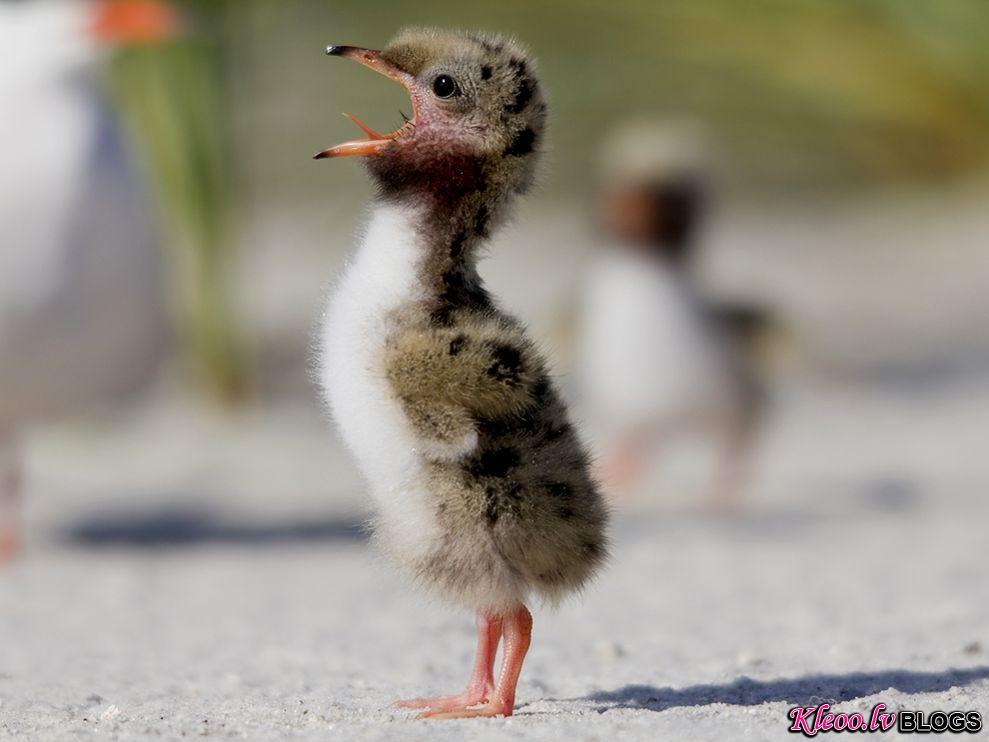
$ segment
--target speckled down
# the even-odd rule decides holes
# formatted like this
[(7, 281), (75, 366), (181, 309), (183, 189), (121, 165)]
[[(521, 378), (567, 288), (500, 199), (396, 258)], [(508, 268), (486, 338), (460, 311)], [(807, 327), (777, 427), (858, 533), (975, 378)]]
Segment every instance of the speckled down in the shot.
[[(605, 561), (607, 512), (590, 471), (590, 457), (571, 422), (546, 365), (519, 321), (498, 306), (486, 289), (476, 267), (482, 247), (515, 198), (530, 187), (547, 113), (532, 61), (516, 43), (493, 36), (416, 30), (402, 32), (381, 55), (416, 81), (408, 85), (416, 107), (416, 122), (366, 162), (379, 191), (354, 257), (330, 298), (322, 335), (320, 381), (334, 418), (363, 470), (377, 509), (372, 521), (378, 545), (407, 574), (442, 597), (481, 612), (504, 615), (535, 595), (553, 603), (580, 589)], [(428, 84), (438, 72), (455, 77), (462, 93), (447, 100), (429, 98)]]

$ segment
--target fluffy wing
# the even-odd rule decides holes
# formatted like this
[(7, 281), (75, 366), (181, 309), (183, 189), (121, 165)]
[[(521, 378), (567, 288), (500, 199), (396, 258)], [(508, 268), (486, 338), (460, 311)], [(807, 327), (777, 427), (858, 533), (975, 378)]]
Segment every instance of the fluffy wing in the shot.
[(385, 363), (387, 378), (396, 396), (402, 401), (410, 424), (425, 444), (431, 446), (434, 457), (442, 459), (456, 458), (472, 450), (477, 440), (475, 426), (478, 419), (504, 421), (523, 416), (535, 403), (537, 386), (545, 377), (543, 364), (531, 345), (519, 331), (489, 324), (444, 328), (426, 325), (404, 329), (391, 338), (387, 346)]

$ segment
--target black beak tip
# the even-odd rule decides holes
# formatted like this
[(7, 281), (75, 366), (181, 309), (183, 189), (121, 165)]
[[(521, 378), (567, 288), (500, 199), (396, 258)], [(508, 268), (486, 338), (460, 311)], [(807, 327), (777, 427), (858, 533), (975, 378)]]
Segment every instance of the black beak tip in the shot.
[(328, 45), (325, 50), (326, 55), (331, 56), (340, 56), (344, 54), (349, 47), (345, 46), (333, 45)]
[(317, 153), (313, 156), (314, 161), (315, 160), (324, 159), (327, 155), (326, 156), (325, 151), (321, 151)]

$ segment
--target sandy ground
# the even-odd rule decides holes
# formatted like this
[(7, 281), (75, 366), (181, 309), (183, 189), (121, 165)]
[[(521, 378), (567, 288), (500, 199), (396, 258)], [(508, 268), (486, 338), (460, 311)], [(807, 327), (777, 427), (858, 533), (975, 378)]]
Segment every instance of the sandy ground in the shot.
[(984, 389), (926, 394), (808, 388), (784, 394), (764, 442), (745, 510), (735, 519), (706, 515), (690, 475), (658, 477), (615, 521), (612, 566), (584, 595), (556, 611), (535, 609), (535, 640), (520, 685), (517, 715), (509, 719), (424, 723), (388, 707), (395, 698), (459, 690), (469, 668), (473, 642), (471, 617), (425, 601), (375, 558), (355, 527), (361, 518), (359, 481), (315, 414), (305, 409), (222, 419), (175, 408), (47, 432), (30, 441), (28, 547), (21, 561), (0, 570), (0, 738), (45, 739), (220, 736), (253, 739), (786, 739), (787, 708), (828, 701), (861, 712), (880, 701), (895, 709), (975, 709), (989, 715), (989, 541), (986, 537), (988, 465), (983, 447), (989, 400)]

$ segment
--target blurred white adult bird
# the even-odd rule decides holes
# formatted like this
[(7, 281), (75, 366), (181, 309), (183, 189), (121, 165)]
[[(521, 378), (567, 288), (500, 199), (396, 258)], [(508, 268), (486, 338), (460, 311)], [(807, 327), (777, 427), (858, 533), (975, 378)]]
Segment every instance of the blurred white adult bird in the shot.
[(36, 420), (68, 414), (87, 403), (137, 387), (156, 369), (165, 329), (156, 244), (139, 182), (110, 113), (100, 100), (92, 78), (101, 53), (91, 31), (102, 5), (71, 0), (38, 0), (28, 3), (0, 3), (0, 45), (6, 58), (0, 69), (0, 140), (8, 143), (0, 176), (0, 226), (6, 236), (0, 243), (0, 559), (13, 552), (18, 540), (19, 473), (14, 441), (18, 431)]

